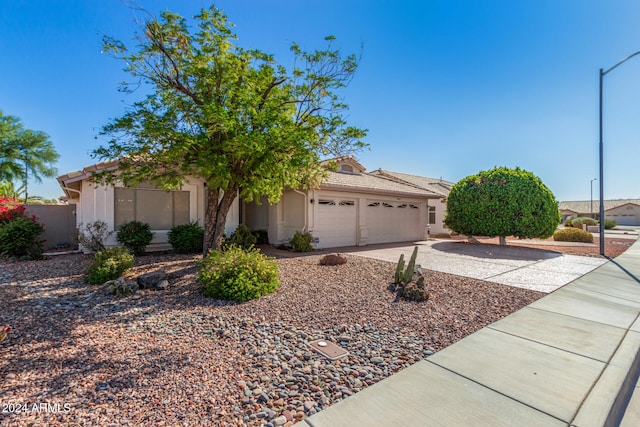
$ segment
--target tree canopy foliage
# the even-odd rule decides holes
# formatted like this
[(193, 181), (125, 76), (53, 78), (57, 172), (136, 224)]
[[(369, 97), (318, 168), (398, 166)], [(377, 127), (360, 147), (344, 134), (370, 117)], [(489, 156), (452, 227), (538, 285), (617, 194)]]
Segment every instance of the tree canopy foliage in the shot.
[(28, 191), (28, 182), (30, 178), (40, 182), (45, 178), (56, 177), (57, 169), (53, 166), (57, 161), (59, 156), (47, 134), (41, 131), (26, 130), (18, 117), (3, 114), (0, 110), (0, 181), (3, 187), (13, 187), (13, 181), (22, 182), (23, 193), (26, 204), (29, 198)]
[(447, 200), (447, 212), (444, 224), (455, 232), (469, 236), (479, 236), (502, 237), (513, 236), (521, 238), (547, 238), (552, 236), (560, 221), (558, 203), (553, 194), (536, 175), (520, 168), (511, 169), (503, 167), (497, 167), (488, 171), (482, 171), (461, 180), (453, 186)]
[(238, 195), (245, 201), (256, 201), (266, 195), (272, 204), (278, 201), (284, 189), (317, 186), (325, 173), (319, 162), (325, 157), (349, 154), (365, 146), (361, 140), (367, 131), (347, 125), (344, 115), (348, 107), (338, 94), (350, 81), (359, 61), (355, 55), (344, 56), (332, 45), (333, 37), (327, 37), (327, 49), (305, 52), (295, 43), (290, 47), (295, 59), (289, 71), (271, 55), (255, 49), (245, 49), (234, 44), (237, 38), (223, 12), (213, 6), (194, 17), (197, 28), (191, 28), (186, 19), (172, 12), (163, 12), (159, 18), (150, 17), (144, 24), (135, 51), (130, 51), (124, 43), (109, 37), (104, 38), (104, 50), (125, 61), (127, 71), (136, 81), (123, 83), (122, 90), (130, 92), (141, 84), (150, 86), (152, 93), (136, 103), (121, 117), (104, 126), (102, 133), (111, 137), (109, 142), (95, 151), (94, 156), (103, 159), (119, 159), (118, 171), (106, 171), (96, 177), (100, 181), (134, 183), (151, 181), (164, 188), (176, 188), (188, 176), (201, 178), (206, 182), (207, 204), (205, 219), (205, 250), (220, 246), (226, 216), (232, 203)]

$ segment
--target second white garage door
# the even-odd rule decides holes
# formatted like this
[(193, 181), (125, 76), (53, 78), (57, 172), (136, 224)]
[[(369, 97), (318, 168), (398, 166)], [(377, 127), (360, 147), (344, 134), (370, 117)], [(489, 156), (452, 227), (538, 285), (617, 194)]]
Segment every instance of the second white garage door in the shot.
[(420, 226), (420, 210), (417, 204), (406, 202), (397, 202), (369, 200), (366, 207), (366, 218), (368, 233), (367, 243), (371, 244), (382, 243), (421, 240), (424, 238), (424, 233)]

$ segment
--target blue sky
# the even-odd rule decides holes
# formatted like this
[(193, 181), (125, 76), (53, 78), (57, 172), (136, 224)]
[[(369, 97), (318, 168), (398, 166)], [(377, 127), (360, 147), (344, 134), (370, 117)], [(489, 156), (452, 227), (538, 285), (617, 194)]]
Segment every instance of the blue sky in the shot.
[[(228, 0), (216, 2), (236, 25), (239, 45), (272, 53), (285, 67), (292, 65), (288, 48), (293, 40), (306, 49), (324, 48), (324, 35), (334, 34), (343, 51), (363, 54), (355, 78), (343, 95), (350, 106), (349, 122), (368, 129), (370, 149), (359, 154), (359, 160), (369, 170), (381, 168), (407, 173), (442, 178), (452, 182), (494, 166), (518, 166), (536, 173), (560, 200), (589, 200), (591, 179), (598, 177), (598, 68), (608, 68), (640, 48), (640, 3), (636, 0), (538, 0), (534, 1), (486, 0), (361, 1), (357, 0)], [(101, 127), (126, 109), (143, 94), (124, 95), (117, 91), (117, 84), (126, 78), (119, 61), (100, 53), (102, 35), (114, 36), (131, 45), (139, 13), (133, 13), (122, 0), (5, 1), (0, 9), (0, 110), (21, 118), (26, 127), (47, 132), (61, 156), (57, 165), (60, 175), (96, 162), (89, 153), (105, 141), (97, 135)], [(640, 198), (640, 55), (604, 77), (605, 198)], [(137, 2), (155, 15), (166, 8), (190, 18), (211, 1), (141, 1)], [(55, 179), (30, 184), (30, 193), (50, 198), (62, 195)], [(598, 198), (598, 181), (593, 182), (593, 198)]]

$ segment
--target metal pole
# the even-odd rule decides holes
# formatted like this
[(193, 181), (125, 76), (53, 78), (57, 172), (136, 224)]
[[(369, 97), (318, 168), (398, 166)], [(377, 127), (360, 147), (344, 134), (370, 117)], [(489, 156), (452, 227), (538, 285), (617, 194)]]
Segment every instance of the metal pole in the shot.
[(640, 55), (640, 51), (637, 51), (623, 59), (605, 71), (601, 67), (599, 73), (599, 164), (600, 198), (599, 214), (600, 214), (599, 222), (600, 242), (600, 255), (605, 256), (604, 222), (604, 195), (603, 172), (603, 78), (605, 75), (635, 56)]
[(594, 218), (593, 205), (593, 187), (592, 185), (594, 180), (598, 180), (597, 179), (593, 179), (591, 180), (590, 181), (590, 217), (593, 218)]
[(604, 190), (603, 177), (604, 173), (603, 166), (603, 81), (604, 73), (602, 68), (600, 68), (599, 75), (599, 186), (600, 190), (599, 201), (600, 204), (599, 209), (599, 231), (600, 235), (599, 239), (600, 253), (601, 256), (605, 256), (605, 247), (604, 224)]

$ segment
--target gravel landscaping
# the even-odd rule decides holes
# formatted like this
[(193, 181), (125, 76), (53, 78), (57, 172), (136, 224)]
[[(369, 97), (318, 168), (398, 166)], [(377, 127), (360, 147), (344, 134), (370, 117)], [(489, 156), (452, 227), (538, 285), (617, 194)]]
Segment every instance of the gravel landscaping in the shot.
[[(282, 284), (276, 293), (247, 303), (234, 304), (203, 297), (196, 281), (198, 256), (167, 255), (139, 256), (131, 276), (162, 268), (168, 273), (170, 286), (164, 291), (144, 290), (122, 299), (102, 294), (101, 287), (82, 283), (89, 259), (86, 255), (61, 255), (41, 261), (8, 262), (0, 259), (0, 324), (9, 323), (14, 329), (0, 347), (0, 425), (272, 425), (289, 425), (329, 406), (451, 344), (473, 332), (542, 297), (542, 293), (425, 270), (431, 298), (423, 304), (399, 300), (387, 289), (395, 264), (347, 255), (348, 263), (336, 266), (319, 266), (319, 255), (278, 260)], [(307, 344), (314, 339), (332, 340), (349, 351), (349, 356), (333, 361), (321, 356)]]

